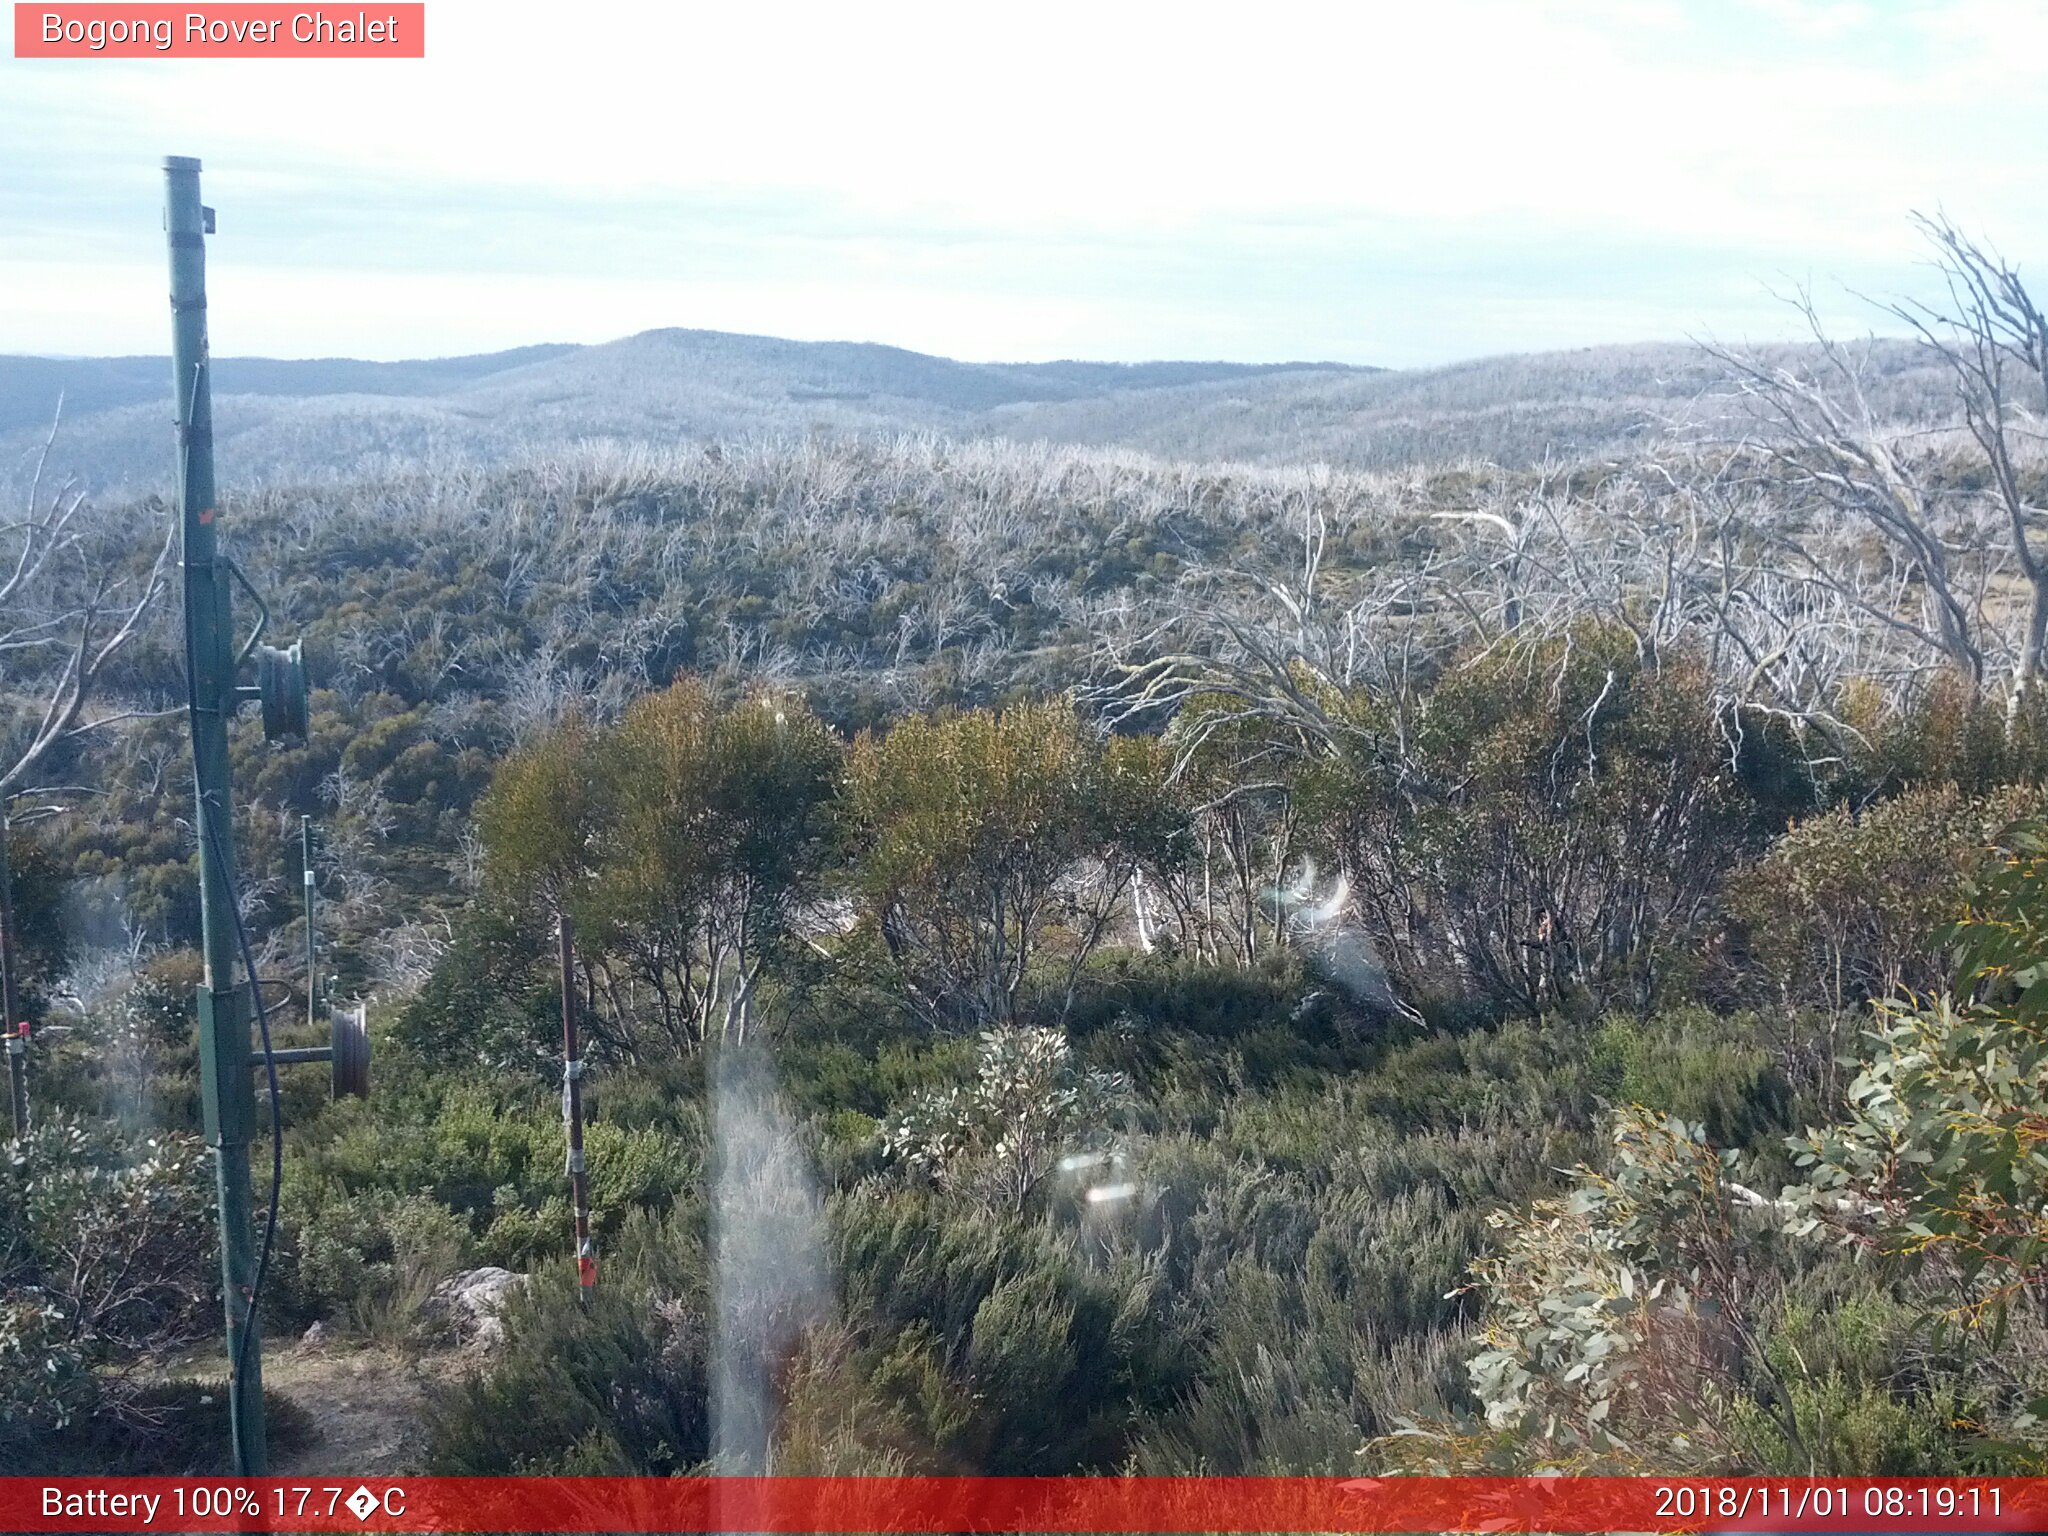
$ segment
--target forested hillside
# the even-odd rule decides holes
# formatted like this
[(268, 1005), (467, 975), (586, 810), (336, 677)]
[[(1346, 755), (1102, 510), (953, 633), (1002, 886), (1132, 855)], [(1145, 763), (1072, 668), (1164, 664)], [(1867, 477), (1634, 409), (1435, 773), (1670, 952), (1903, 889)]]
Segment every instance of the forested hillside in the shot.
[[(308, 740), (269, 746), (252, 718), (235, 728), (241, 898), (285, 1044), (304, 1028), (298, 825), (312, 816), (330, 995), (367, 998), (379, 1053), (373, 1097), (327, 1105), (313, 1077), (286, 1079), (281, 1235), (263, 1306), (278, 1349), (317, 1321), (331, 1348), (428, 1371), (412, 1465), (450, 1472), (922, 1471), (1298, 1473), (1549, 1468), (1851, 1474), (2040, 1469), (2048, 1365), (2038, 1156), (2043, 891), (2048, 467), (2028, 427), (2048, 354), (1999, 328), (2017, 308), (1960, 310), (1923, 345), (1512, 361), (1437, 375), (1148, 375), (1112, 394), (1087, 369), (989, 370), (943, 385), (953, 409), (1119, 440), (1200, 430), (1201, 456), (860, 432), (529, 452), (517, 462), (245, 487), (223, 506), (225, 537), (316, 676)], [(15, 891), (33, 1015), (36, 1127), (0, 1172), (0, 1360), (0, 1449), (46, 1465), (208, 1466), (218, 1399), (184, 1360), (219, 1318), (191, 1041), (196, 901), (179, 634), (163, 583), (166, 506), (70, 489), (51, 462), (29, 499), (21, 580), (0, 622)], [(1238, 463), (1202, 423), (1256, 389), (1303, 433), (1248, 427), (1284, 459), (1347, 413), (1413, 424), (1401, 469)], [(591, 1042), (587, 1145), (601, 1280), (579, 1307), (562, 1161), (559, 924), (576, 935), (568, 998)], [(508, 425), (594, 356), (550, 356), (463, 386)], [(864, 352), (834, 362), (833, 388), (904, 400), (933, 360)], [(436, 1288), (485, 1264), (504, 1268), (502, 1317), (467, 1325)], [(2018, 278), (1957, 236), (1942, 257), (2010, 298)], [(318, 1436), (318, 1404), (284, 1389), (279, 1442)], [(1694, 394), (1699, 411), (1636, 438), (1623, 420)], [(1553, 416), (1487, 405), (1542, 393)]]
[[(1333, 466), (1366, 471), (1489, 463), (1512, 469), (1649, 452), (1667, 443), (1740, 431), (1742, 415), (1713, 359), (1690, 344), (1606, 347), (1399, 371), (1317, 364), (966, 364), (895, 349), (670, 330), (591, 347), (538, 347), (479, 357), (396, 363), (223, 359), (217, 367), (216, 408), (224, 474), (235, 488), (381, 478), (415, 467), (492, 466), (599, 442), (669, 453), (680, 444), (926, 434), (1129, 450), (1180, 461)], [(58, 474), (76, 474), (101, 497), (143, 494), (169, 485), (163, 438), (167, 361), (147, 359), (62, 360), (0, 357), (0, 473), (18, 488), (39, 456), (61, 396), (66, 405), (49, 463)], [(1908, 343), (1865, 347), (1863, 391), (1884, 420), (1903, 426), (1943, 421), (1950, 389), (1939, 364)], [(1802, 368), (1819, 364), (1814, 348), (1772, 347), (1763, 356)]]
[[(997, 409), (1068, 401), (1099, 408), (1126, 396), (1174, 398), (1209, 381), (1232, 381), (1258, 393), (1279, 376), (1369, 373), (1320, 363), (1261, 366), (1202, 362), (974, 364), (870, 344), (796, 342), (704, 331), (659, 330), (592, 347), (539, 346), (474, 357), (407, 361), (222, 359), (215, 376), (217, 424), (225, 464), (237, 485), (358, 477), (414, 462), (477, 463), (560, 449), (591, 439), (653, 445), (754, 437), (940, 431), (967, 437), (987, 432)], [(50, 456), (58, 473), (79, 473), (98, 493), (146, 491), (164, 483), (163, 416), (168, 360), (140, 358), (67, 360), (0, 357), (0, 465), (36, 459), (61, 398), (68, 421)]]

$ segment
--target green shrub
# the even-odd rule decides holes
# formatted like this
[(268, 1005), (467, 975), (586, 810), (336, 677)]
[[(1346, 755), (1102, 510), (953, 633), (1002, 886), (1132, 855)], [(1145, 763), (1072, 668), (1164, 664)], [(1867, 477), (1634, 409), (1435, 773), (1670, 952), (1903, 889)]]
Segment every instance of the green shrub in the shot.
[(1350, 1004), (1339, 992), (1315, 984), (1293, 950), (1267, 951), (1251, 968), (1221, 967), (1165, 954), (1119, 951), (1100, 956), (1085, 972), (1068, 1029), (1078, 1050), (1092, 1065), (1125, 1073), (1153, 1099), (1195, 1106), (1245, 1088), (1259, 1090), (1282, 1084), (1310, 1086), (1327, 1073), (1357, 1070), (1377, 1060), (1388, 1047), (1387, 1022)]
[(1511, 1120), (1589, 1131), (1595, 1121), (1604, 1085), (1590, 1059), (1584, 1030), (1567, 1020), (1552, 1018), (1538, 1021), (1514, 1021), (1494, 1029), (1435, 1035), (1395, 1048), (1360, 1080), (1357, 1090), (1359, 1105), (1402, 1130), (1452, 1129)]
[(11, 1465), (43, 1437), (63, 1430), (99, 1405), (100, 1395), (87, 1344), (74, 1338), (62, 1308), (38, 1291), (26, 1288), (0, 1296), (0, 1449), (8, 1450)]
[(1080, 1066), (1062, 1031), (998, 1026), (982, 1033), (973, 1080), (925, 1091), (882, 1129), (886, 1149), (909, 1170), (994, 1212), (1020, 1215), (1038, 1203), (1064, 1155), (1097, 1149), (1113, 1140), (1129, 1107), (1130, 1084), (1123, 1076)]
[(9, 867), (16, 994), (23, 1018), (43, 1017), (48, 1007), (48, 993), (65, 973), (71, 958), (71, 927), (63, 910), (65, 894), (72, 881), (68, 864), (51, 841), (16, 821), (7, 830), (6, 862)]
[(424, 1197), (402, 1196), (392, 1202), (385, 1219), (391, 1253), (389, 1264), (361, 1278), (348, 1302), (347, 1319), (365, 1337), (384, 1344), (402, 1346), (422, 1342), (423, 1310), (438, 1285), (464, 1267), (471, 1249), (469, 1222)]
[(675, 1474), (700, 1467), (710, 1451), (708, 1296), (701, 1211), (690, 1207), (662, 1217), (637, 1214), (625, 1224), (616, 1250), (604, 1258), (601, 1283), (586, 1303), (579, 1299), (575, 1271), (566, 1260), (543, 1264), (503, 1311), (506, 1336), (481, 1369), (438, 1393), (429, 1422), (431, 1469), (445, 1475)]
[(852, 1110), (879, 1120), (917, 1094), (964, 1079), (971, 1071), (979, 1042), (973, 1037), (901, 1039), (902, 1015), (892, 1008), (890, 1036), (861, 1041), (808, 1032), (798, 1034), (775, 1053), (779, 1075), (793, 1107), (823, 1114)]
[(975, 1393), (994, 1409), (991, 1438), (1002, 1460), (991, 1472), (1026, 1473), (1064, 1465), (1058, 1454), (1070, 1435), (1072, 1379), (1080, 1364), (1074, 1308), (1062, 1295), (1054, 1275), (1035, 1269), (1000, 1281), (978, 1305), (970, 1328), (964, 1363), (966, 1378)]
[[(844, 1317), (874, 1344), (907, 1334), (930, 1342), (918, 1354), (947, 1375), (975, 1410), (964, 1424), (950, 1411), (951, 1391), (926, 1400), (921, 1417), (949, 1422), (952, 1439), (935, 1449), (955, 1463), (991, 1473), (1020, 1474), (1116, 1466), (1136, 1417), (1147, 1404), (1163, 1405), (1186, 1379), (1187, 1361), (1165, 1338), (1150, 1281), (1140, 1265), (1089, 1263), (1073, 1239), (1049, 1227), (953, 1208), (929, 1193), (861, 1191), (832, 1203), (834, 1263)], [(899, 1360), (898, 1374), (922, 1373)]]
[(1613, 1015), (1603, 1022), (1592, 1043), (1593, 1070), (1604, 1091), (1617, 1103), (1638, 1105), (1703, 1127), (1710, 1144), (1777, 1156), (1785, 1133), (1796, 1125), (1793, 1090), (1766, 1045), (1763, 1021), (1756, 1015), (1718, 1016), (1701, 1006), (1666, 1011), (1642, 1020)]
[(1357, 1471), (1361, 1431), (1346, 1396), (1306, 1377), (1310, 1374), (1277, 1345), (1260, 1348), (1245, 1370), (1208, 1376), (1195, 1387), (1186, 1404), (1162, 1422), (1149, 1426), (1133, 1452), (1131, 1467), (1140, 1474), (1159, 1476), (1335, 1476)]
[[(1826, 1234), (1850, 1249), (1872, 1249), (1909, 1266), (1926, 1289), (1922, 1308), (1941, 1324), (1995, 1321), (2003, 1341), (2016, 1318), (2038, 1336), (2036, 1298), (2048, 1276), (2048, 1167), (2042, 1155), (2042, 1085), (2048, 1070), (2048, 824), (2022, 821), (2001, 832), (2000, 851), (1968, 886), (1965, 919), (1952, 931), (1958, 959), (1952, 991), (1923, 1003), (1880, 1006), (1842, 1119), (1790, 1140), (1803, 1182), (1784, 1191), (1792, 1231)], [(2048, 1453), (2048, 1344), (2035, 1335), (2007, 1346), (2007, 1381), (1991, 1413), (1999, 1433), (2039, 1461)]]
[(1969, 1405), (1981, 1390), (1971, 1379), (1970, 1345), (1935, 1345), (1908, 1290), (1865, 1263), (1816, 1268), (1789, 1281), (1782, 1303), (1764, 1309), (1760, 1322), (1768, 1333), (1767, 1351), (1778, 1380), (1784, 1383), (1798, 1440), (1788, 1441), (1782, 1418), (1753, 1413), (1747, 1425), (1758, 1472), (1791, 1475), (1946, 1476), (1987, 1469), (1978, 1425), (1984, 1410)]
[[(906, 1008), (932, 1027), (955, 1029), (1029, 1023), (1034, 993), (1043, 994), (1048, 1019), (1063, 1019), (1074, 980), (1104, 936), (1137, 861), (1167, 835), (1160, 781), (1165, 762), (1152, 743), (1128, 737), (1099, 741), (1066, 700), (1019, 704), (1002, 712), (974, 711), (905, 718), (886, 733), (863, 732), (848, 754), (843, 807), (857, 848), (852, 880), (866, 926), (880, 940)], [(1071, 878), (1084, 863), (1096, 869), (1088, 880)]]
[(2010, 713), (2005, 698), (1973, 688), (1945, 670), (1913, 693), (1901, 708), (1888, 701), (1885, 689), (1870, 679), (1851, 679), (1837, 705), (1837, 714), (1858, 733), (1850, 742), (1847, 759), (1825, 787), (1832, 798), (1867, 803), (1906, 789), (1951, 787), (1966, 799), (1986, 796), (2008, 786), (2040, 782), (2048, 776), (2048, 703), (2036, 689), (2025, 707)]
[[(1732, 763), (1721, 732), (1714, 680), (1702, 657), (1680, 649), (1649, 655), (1626, 626), (1586, 623), (1563, 635), (1497, 644), (1447, 666), (1420, 701), (1352, 696), (1338, 702), (1350, 727), (1378, 748), (1318, 762), (1301, 788), (1302, 808), (1353, 880), (1354, 900), (1380, 953), (1414, 995), (1463, 992), (1518, 1011), (1587, 1014), (1615, 1005), (1641, 1009), (1691, 983), (1698, 938), (1724, 876), (1785, 812), (1766, 800), (1775, 776)], [(1750, 732), (1746, 754), (1771, 754), (1783, 749), (1776, 732)]]
[(59, 1112), (42, 1115), (28, 1136), (11, 1141), (0, 1158), (0, 1414), (0, 1448), (12, 1459), (40, 1439), (94, 1421), (135, 1422), (141, 1406), (134, 1384), (103, 1369), (124, 1368), (146, 1355), (180, 1347), (210, 1330), (218, 1320), (210, 1161), (194, 1137), (136, 1137)]
[[(233, 1472), (224, 1380), (131, 1380), (120, 1385), (120, 1412), (108, 1411), (103, 1391), (100, 1411), (75, 1417), (62, 1429), (49, 1430), (17, 1446), (7, 1445), (9, 1474), (83, 1477), (132, 1476), (219, 1476)], [(313, 1420), (295, 1401), (268, 1389), (264, 1394), (265, 1436), (272, 1456), (287, 1457), (313, 1442)], [(5, 1428), (0, 1428), (0, 1445), (6, 1445)], [(0, 1385), (0, 1400), (8, 1391)]]
[(443, 1067), (485, 1067), (542, 1075), (552, 1061), (558, 1070), (561, 1029), (559, 991), (548, 968), (546, 939), (494, 908), (481, 904), (466, 908), (454, 926), (453, 941), (422, 987), (399, 1009), (392, 1040), (424, 1062)]
[(34, 1102), (41, 1107), (110, 1120), (122, 1125), (197, 1134), (201, 1127), (194, 998), (201, 967), (195, 951), (172, 951), (145, 962), (127, 984), (86, 1011), (65, 1016), (66, 1032), (47, 1032), (33, 1044)]
[(1786, 1392), (1790, 1414), (1799, 1427), (1799, 1440), (1788, 1440), (1782, 1420), (1745, 1399), (1733, 1407), (1738, 1429), (1751, 1449), (1745, 1466), (1762, 1476), (1954, 1477), (1983, 1467), (1958, 1425), (1968, 1423), (1966, 1412), (1949, 1396), (1899, 1398), (1881, 1384), (1832, 1373), (1823, 1376), (1793, 1375)]
[(929, 1326), (914, 1322), (875, 1341), (867, 1369), (868, 1388), (900, 1428), (903, 1444), (930, 1470), (958, 1464), (954, 1457), (974, 1440), (976, 1405), (970, 1390), (947, 1370), (941, 1345)]
[(1728, 907), (1750, 964), (1762, 984), (1785, 1002), (1844, 1011), (1870, 1000), (1932, 990), (1943, 982), (1948, 964), (1939, 935), (1960, 916), (1966, 882), (2001, 826), (2042, 803), (2039, 791), (2012, 787), (1972, 798), (1947, 785), (1911, 789), (1854, 814), (1846, 806), (1801, 821), (1730, 885)]
[(95, 1359), (175, 1343), (194, 1333), (213, 1298), (211, 1161), (196, 1138), (180, 1136), (137, 1137), (59, 1113), (39, 1119), (27, 1138), (12, 1141), (0, 1166), (6, 1197), (0, 1204), (0, 1282), (40, 1297), (56, 1308), (71, 1339), (83, 1342)]

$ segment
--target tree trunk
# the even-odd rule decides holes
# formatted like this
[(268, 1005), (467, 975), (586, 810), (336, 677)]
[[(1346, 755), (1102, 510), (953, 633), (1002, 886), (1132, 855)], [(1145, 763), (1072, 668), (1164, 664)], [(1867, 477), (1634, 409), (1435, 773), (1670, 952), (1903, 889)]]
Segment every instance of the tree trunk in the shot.
[(2048, 569), (2044, 569), (2031, 580), (2032, 593), (2029, 614), (2008, 702), (2007, 729), (2011, 731), (2031, 697), (2035, 682), (2040, 675), (2044, 643), (2044, 635), (2048, 635)]

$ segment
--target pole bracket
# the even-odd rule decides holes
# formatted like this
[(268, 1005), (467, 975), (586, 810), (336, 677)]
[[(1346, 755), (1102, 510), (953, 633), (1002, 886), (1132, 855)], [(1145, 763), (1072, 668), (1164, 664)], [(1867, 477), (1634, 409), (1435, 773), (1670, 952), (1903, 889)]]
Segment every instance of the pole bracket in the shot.
[(226, 1146), (246, 1146), (251, 1139), (254, 1116), (254, 1086), (248, 1071), (237, 1068), (249, 1057), (249, 1009), (245, 987), (216, 988), (202, 985), (197, 991), (203, 1119), (207, 1143), (217, 1149)]

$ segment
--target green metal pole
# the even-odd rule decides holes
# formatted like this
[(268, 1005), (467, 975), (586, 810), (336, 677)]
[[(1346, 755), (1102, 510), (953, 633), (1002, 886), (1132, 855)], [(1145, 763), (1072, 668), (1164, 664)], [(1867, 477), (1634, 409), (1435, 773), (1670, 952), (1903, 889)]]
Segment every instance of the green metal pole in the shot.
[(211, 210), (201, 207), (198, 159), (169, 156), (164, 162), (171, 297), (185, 624), (201, 882), (204, 978), (198, 992), (199, 1046), (206, 1134), (215, 1154), (230, 1381), (228, 1392), (234, 1473), (253, 1476), (266, 1472), (259, 1341), (250, 1328), (255, 1265), (249, 1157), (256, 1104), (251, 1073), (251, 1012), (247, 988), (233, 983), (235, 935), (232, 901), (232, 815), (228, 727), (237, 699), (228, 564), (219, 554), (207, 329), (204, 237), (212, 225)]

